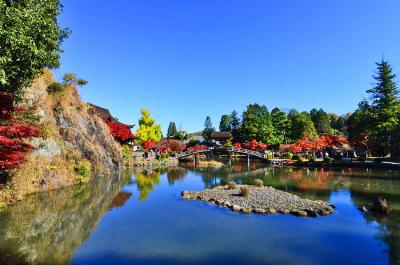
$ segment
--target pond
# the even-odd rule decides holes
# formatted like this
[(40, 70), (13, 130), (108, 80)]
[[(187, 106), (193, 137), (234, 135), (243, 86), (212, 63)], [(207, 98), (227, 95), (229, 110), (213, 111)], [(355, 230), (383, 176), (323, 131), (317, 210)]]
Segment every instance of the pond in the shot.
[[(400, 264), (400, 172), (387, 170), (357, 169), (344, 168), (340, 169), (274, 168), (255, 163), (251, 165), (236, 163), (218, 169), (208, 168), (177, 167), (166, 170), (134, 170), (106, 179), (97, 180), (89, 184), (29, 196), (24, 200), (0, 212), (0, 264), (74, 264), (78, 265), (129, 264), (304, 264)], [(283, 214), (265, 215), (235, 213), (230, 210), (198, 201), (185, 201), (180, 198), (181, 190), (200, 190), (233, 180), (238, 183), (252, 183), (256, 178), (263, 179), (265, 184), (297, 194), (302, 197), (329, 201), (336, 206), (336, 211), (327, 217), (303, 218)], [(394, 215), (387, 217), (360, 212), (357, 208), (361, 205), (370, 204), (376, 196), (385, 196), (394, 209)]]

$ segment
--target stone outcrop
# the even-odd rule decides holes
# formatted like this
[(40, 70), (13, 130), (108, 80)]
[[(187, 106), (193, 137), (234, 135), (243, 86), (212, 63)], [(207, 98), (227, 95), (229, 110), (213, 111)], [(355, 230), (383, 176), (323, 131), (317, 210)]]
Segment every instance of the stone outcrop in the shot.
[[(334, 206), (327, 202), (319, 201), (314, 201), (307, 199), (303, 199), (295, 195), (283, 191), (277, 190), (272, 187), (260, 187), (245, 185), (239, 185), (232, 189), (228, 185), (224, 186), (218, 186), (212, 189), (208, 189), (199, 192), (193, 191), (182, 191), (182, 198), (186, 200), (199, 200), (224, 207), (230, 208), (234, 211), (241, 212), (248, 214), (253, 212), (260, 214), (273, 214), (277, 213), (288, 214), (292, 214), (301, 217), (305, 217), (307, 216), (314, 217), (318, 215), (328, 215), (334, 212)], [(245, 187), (250, 192), (243, 197), (242, 191)]]
[(82, 182), (86, 182), (96, 177), (107, 176), (122, 169), (123, 163), (120, 152), (120, 148), (111, 135), (107, 126), (94, 112), (89, 105), (80, 100), (76, 87), (65, 87), (61, 93), (48, 94), (48, 86), (53, 80), (51, 74), (47, 73), (36, 80), (34, 84), (26, 91), (23, 103), (25, 107), (33, 109), (35, 114), (39, 118), (38, 124), (43, 132), (41, 137), (31, 139), (30, 143), (34, 149), (28, 156), (25, 163), (17, 169), (10, 171), (9, 181), (5, 189), (0, 190), (0, 202), (10, 202), (21, 199), (24, 195), (29, 193), (50, 190)]

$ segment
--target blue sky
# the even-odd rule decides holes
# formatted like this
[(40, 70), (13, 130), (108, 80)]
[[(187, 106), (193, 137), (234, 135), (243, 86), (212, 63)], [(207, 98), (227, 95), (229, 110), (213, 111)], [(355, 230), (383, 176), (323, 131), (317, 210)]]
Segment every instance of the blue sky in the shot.
[(60, 18), (61, 24), (72, 29), (72, 36), (63, 44), (62, 67), (55, 72), (58, 77), (65, 72), (73, 72), (88, 80), (90, 84), (80, 89), (82, 99), (107, 108), (123, 122), (137, 124), (141, 108), (147, 108), (166, 132), (169, 121), (174, 121), (190, 131), (201, 130), (206, 116), (211, 115), (214, 126), (218, 127), (221, 115), (236, 110), (241, 113), (249, 103), (266, 104), (270, 110), (275, 106), (286, 109), (309, 110), (314, 107), (341, 114), (354, 110), (361, 99), (366, 96), (365, 91), (371, 86), (374, 63), (384, 56), (393, 66), (396, 73), (400, 73), (400, 0), (339, 0), (331, 1), (309, 0), (120, 0), (113, 1), (95, 0), (63, 0), (64, 11)]

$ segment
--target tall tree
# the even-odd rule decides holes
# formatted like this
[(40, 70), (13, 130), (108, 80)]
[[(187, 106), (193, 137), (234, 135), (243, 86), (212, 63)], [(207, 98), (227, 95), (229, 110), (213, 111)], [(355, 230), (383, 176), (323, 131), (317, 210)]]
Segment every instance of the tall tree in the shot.
[(364, 100), (359, 103), (358, 108), (354, 113), (352, 113), (346, 123), (347, 127), (348, 135), (349, 139), (362, 145), (369, 151), (369, 138), (373, 129), (373, 124), (374, 120), (373, 115), (373, 111), (372, 107), (367, 100)]
[(175, 122), (170, 122), (168, 127), (167, 136), (168, 137), (174, 137), (177, 132), (177, 130)]
[(349, 118), (351, 114), (350, 113), (342, 116), (332, 113), (331, 113), (327, 115), (329, 115), (330, 122), (330, 126), (332, 129), (334, 133), (340, 133), (345, 135), (346, 133), (346, 122), (348, 118)]
[(276, 143), (286, 143), (287, 141), (288, 134), (289, 130), (289, 120), (285, 112), (282, 111), (278, 108), (274, 108), (271, 112), (272, 123), (274, 127), (274, 134), (276, 141)]
[(322, 108), (318, 110), (314, 108), (310, 111), (310, 115), (311, 119), (313, 122), (318, 134), (321, 135), (325, 133), (331, 133), (331, 122), (329, 114), (325, 112)]
[(223, 114), (225, 115), (222, 115), (219, 126), (219, 130), (222, 131), (231, 131), (231, 119), (230, 115)]
[(313, 138), (317, 136), (317, 133), (309, 114), (306, 112), (299, 113), (299, 112), (295, 110), (291, 110), (288, 115), (288, 117), (290, 121), (290, 132), (289, 134), (291, 141), (295, 141), (307, 136), (308, 137)]
[(245, 140), (257, 139), (255, 140), (260, 141), (266, 143), (272, 143), (274, 139), (273, 138), (273, 128), (271, 116), (266, 106), (265, 105), (261, 105), (257, 104), (252, 104), (248, 105), (246, 110), (243, 112), (242, 119), (243, 122), (242, 127), (242, 133)]
[(230, 125), (232, 132), (233, 140), (235, 141), (239, 141), (241, 137), (241, 122), (239, 116), (238, 116), (239, 114), (234, 110), (230, 115), (231, 124)]
[(60, 0), (29, 0), (7, 1), (1, 0), (0, 6), (0, 91), (11, 93), (15, 99), (20, 98), (23, 88), (29, 86), (35, 77), (41, 74), (45, 68), (58, 68), (62, 41), (68, 36), (69, 30), (60, 27), (57, 18), (60, 14), (62, 7)]
[(210, 116), (207, 116), (204, 125), (204, 129), (202, 133), (203, 136), (206, 141), (210, 141), (211, 139), (211, 135), (215, 130), (214, 126), (213, 128), (212, 122)]
[(147, 109), (142, 109), (141, 112), (142, 117), (140, 118), (139, 123), (139, 128), (138, 128), (136, 133), (141, 143), (149, 141), (154, 141), (158, 142), (162, 139), (162, 134), (160, 125), (157, 125), (155, 120), (150, 117), (150, 113)]
[(374, 87), (366, 91), (370, 94), (373, 112), (374, 126), (371, 137), (375, 144), (380, 146), (382, 154), (390, 152), (390, 143), (393, 139), (395, 130), (399, 125), (400, 100), (398, 99), (399, 91), (395, 82), (396, 75), (393, 73), (392, 68), (388, 62), (383, 59), (377, 64), (377, 72), (375, 76), (373, 76), (375, 83)]

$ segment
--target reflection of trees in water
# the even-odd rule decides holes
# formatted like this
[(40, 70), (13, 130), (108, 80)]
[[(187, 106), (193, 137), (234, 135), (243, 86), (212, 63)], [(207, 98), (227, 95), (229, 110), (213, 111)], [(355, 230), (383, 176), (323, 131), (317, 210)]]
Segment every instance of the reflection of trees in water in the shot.
[(135, 172), (136, 183), (140, 194), (139, 199), (140, 200), (142, 201), (147, 199), (149, 195), (149, 192), (154, 190), (155, 186), (160, 184), (160, 179), (161, 171), (159, 170), (141, 170)]
[(173, 167), (175, 168), (170, 168), (167, 173), (167, 177), (169, 185), (173, 185), (178, 181), (183, 182), (183, 181), (185, 177), (188, 173), (188, 170), (184, 168), (178, 167)]
[(400, 223), (399, 212), (395, 212), (392, 216), (388, 216), (388, 217), (380, 215), (375, 215), (370, 213), (364, 214), (365, 217), (368, 222), (376, 221), (379, 225), (379, 231), (376, 236), (376, 238), (384, 242), (387, 247), (385, 251), (387, 252), (389, 259), (389, 263), (393, 265), (400, 265)]
[(372, 204), (373, 200), (378, 197), (381, 196), (387, 199), (390, 205), (393, 209), (392, 215), (386, 216), (369, 212), (362, 214), (368, 223), (375, 221), (379, 226), (379, 230), (376, 235), (376, 238), (382, 241), (386, 246), (386, 251), (389, 257), (390, 264), (396, 265), (400, 265), (400, 193), (400, 185), (399, 181), (394, 181), (392, 177), (388, 180), (384, 180), (381, 178), (373, 178), (371, 179), (363, 178), (350, 182), (349, 188), (351, 192), (352, 200), (356, 206), (367, 205)]
[(45, 193), (32, 195), (0, 213), (0, 264), (48, 264), (56, 265), (69, 263), (75, 248), (88, 238), (92, 230), (109, 207), (113, 199), (118, 193), (121, 187), (121, 182), (128, 180), (121, 176), (107, 179), (96, 180), (90, 183)]

